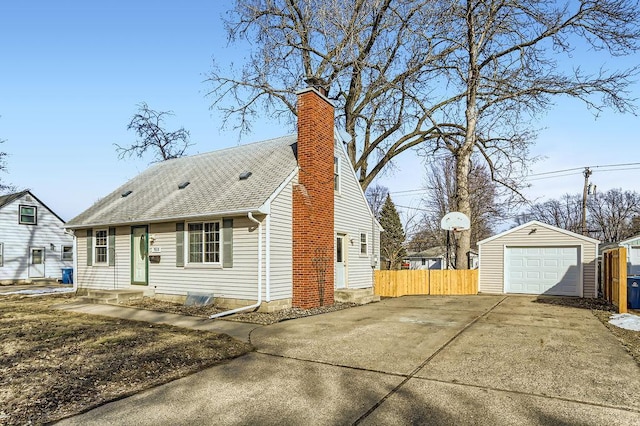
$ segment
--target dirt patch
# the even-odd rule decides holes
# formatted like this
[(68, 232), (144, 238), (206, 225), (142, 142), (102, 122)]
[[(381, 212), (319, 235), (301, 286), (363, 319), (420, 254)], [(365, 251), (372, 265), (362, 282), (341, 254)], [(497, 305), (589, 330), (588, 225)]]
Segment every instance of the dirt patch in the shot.
[(252, 349), (249, 345), (225, 335), (206, 331), (195, 331), (169, 326), (95, 316), (51, 309), (50, 305), (74, 301), (73, 297), (65, 295), (31, 297), (17, 296), (0, 296), (0, 420), (0, 424), (43, 424), (85, 411), (91, 408), (185, 376), (244, 354)]
[[(308, 309), (290, 308), (271, 313), (255, 312), (243, 312), (220, 318), (226, 320), (243, 322), (266, 325), (272, 324), (286, 320), (315, 315), (354, 307), (359, 305), (352, 303), (335, 303), (335, 304)], [(145, 298), (132, 300), (122, 303), (127, 306), (156, 311), (163, 312), (202, 317), (206, 317), (226, 310), (213, 305), (203, 306), (186, 306), (183, 304), (167, 302), (148, 297), (143, 297)]]
[[(604, 299), (586, 298), (552, 297), (540, 297), (535, 301), (538, 303), (544, 303), (583, 309), (590, 309), (594, 315), (603, 323), (628, 351), (640, 366), (640, 332), (621, 328), (613, 325), (609, 323), (610, 316), (617, 311), (616, 307)], [(638, 311), (633, 313), (637, 315)]]

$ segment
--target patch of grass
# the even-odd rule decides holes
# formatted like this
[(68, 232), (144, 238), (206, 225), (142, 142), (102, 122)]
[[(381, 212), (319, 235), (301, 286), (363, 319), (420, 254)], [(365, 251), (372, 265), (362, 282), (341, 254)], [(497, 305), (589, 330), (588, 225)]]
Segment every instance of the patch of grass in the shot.
[(94, 316), (51, 309), (51, 305), (71, 301), (73, 296), (58, 295), (44, 297), (6, 296), (0, 298), (0, 424), (43, 424), (85, 411), (93, 407), (190, 374), (244, 354), (251, 350), (251, 346), (226, 335), (133, 321)]

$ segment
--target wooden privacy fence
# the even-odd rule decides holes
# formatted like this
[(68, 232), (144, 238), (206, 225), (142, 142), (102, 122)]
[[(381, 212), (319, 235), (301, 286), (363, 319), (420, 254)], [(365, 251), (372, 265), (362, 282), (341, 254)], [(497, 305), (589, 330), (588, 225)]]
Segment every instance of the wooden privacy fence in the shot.
[(374, 294), (385, 297), (398, 297), (408, 295), (474, 295), (478, 293), (478, 270), (377, 270), (375, 273)]
[(617, 306), (619, 313), (627, 313), (627, 259), (626, 248), (620, 247), (604, 251), (602, 262), (603, 273), (602, 278), (602, 285), (604, 298), (611, 303)]

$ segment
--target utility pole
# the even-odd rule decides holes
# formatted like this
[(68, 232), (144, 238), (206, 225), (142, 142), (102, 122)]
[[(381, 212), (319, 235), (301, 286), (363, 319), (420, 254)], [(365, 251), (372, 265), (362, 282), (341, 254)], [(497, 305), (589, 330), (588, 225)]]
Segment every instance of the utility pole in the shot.
[(587, 235), (588, 232), (586, 224), (587, 202), (588, 189), (589, 185), (589, 177), (591, 176), (592, 172), (589, 167), (585, 167), (583, 174), (584, 178), (585, 178), (584, 183), (583, 193), (582, 206), (582, 220), (581, 229), (583, 235)]

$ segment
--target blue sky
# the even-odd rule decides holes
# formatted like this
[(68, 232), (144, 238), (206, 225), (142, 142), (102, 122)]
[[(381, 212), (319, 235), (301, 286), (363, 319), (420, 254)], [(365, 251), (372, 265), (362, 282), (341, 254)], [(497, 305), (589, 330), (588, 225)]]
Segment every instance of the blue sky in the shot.
[[(205, 80), (213, 59), (222, 64), (243, 61), (243, 50), (238, 46), (228, 47), (220, 18), (228, 6), (226, 2), (208, 1), (169, 2), (165, 1), (24, 1), (6, 0), (0, 4), (0, 137), (6, 141), (0, 149), (8, 153), (8, 173), (1, 176), (2, 180), (16, 185), (20, 189), (28, 188), (64, 219), (68, 220), (147, 167), (151, 158), (118, 160), (113, 143), (125, 145), (134, 141), (136, 136), (125, 129), (138, 103), (145, 101), (155, 110), (172, 110), (176, 115), (167, 122), (167, 128), (174, 129), (183, 126), (191, 132), (193, 154), (290, 133), (286, 125), (264, 119), (255, 126), (252, 134), (239, 138), (236, 132), (220, 130), (221, 117), (210, 107)], [(605, 113), (597, 120), (577, 101), (561, 101), (539, 124), (543, 130), (533, 152), (548, 157), (532, 167), (535, 173), (587, 166), (639, 162), (637, 128), (639, 121), (637, 117)], [(398, 171), (383, 177), (379, 182), (397, 192), (421, 188), (421, 160), (409, 153), (397, 160)], [(581, 191), (583, 179), (579, 172), (570, 176), (532, 181), (532, 188), (526, 191), (528, 197), (542, 199)], [(633, 170), (601, 172), (595, 168), (592, 179), (600, 191), (616, 187), (640, 191), (640, 167)], [(399, 194), (393, 197), (398, 205), (418, 206), (418, 197)], [(609, 68), (640, 62), (640, 56), (618, 62), (606, 58)], [(634, 95), (640, 97), (640, 91), (636, 85)]]

